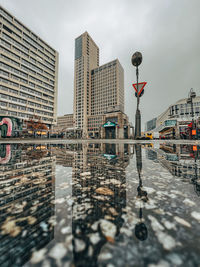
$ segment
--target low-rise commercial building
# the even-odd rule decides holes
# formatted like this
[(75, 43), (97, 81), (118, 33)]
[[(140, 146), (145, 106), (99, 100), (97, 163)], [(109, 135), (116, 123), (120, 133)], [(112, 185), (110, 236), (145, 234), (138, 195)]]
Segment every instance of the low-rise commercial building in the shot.
[(120, 107), (112, 108), (108, 109), (107, 108), (107, 112), (101, 115), (96, 115), (88, 116), (88, 129), (89, 137), (95, 138), (116, 139), (124, 139), (122, 138), (128, 139), (130, 136), (130, 126), (128, 118), (129, 117), (118, 108)]
[(120, 111), (113, 111), (115, 112), (106, 113), (104, 117), (104, 123), (101, 128), (102, 138), (109, 139), (128, 139), (130, 136), (130, 127), (128, 117), (126, 114)]
[(169, 138), (187, 138), (189, 135), (188, 125), (192, 122), (192, 117), (196, 124), (197, 129), (198, 128), (200, 115), (200, 96), (198, 96), (193, 99), (193, 118), (192, 116), (192, 112), (191, 103), (187, 103), (188, 98), (182, 99), (177, 101), (175, 104), (171, 105), (161, 114), (158, 117), (151, 120), (146, 123), (146, 131), (157, 132), (159, 132), (161, 136)]
[(53, 128), (54, 131), (57, 131), (62, 132), (67, 130), (65, 129), (72, 128), (74, 127), (73, 114), (66, 114), (63, 116), (58, 116), (57, 119), (57, 123)]

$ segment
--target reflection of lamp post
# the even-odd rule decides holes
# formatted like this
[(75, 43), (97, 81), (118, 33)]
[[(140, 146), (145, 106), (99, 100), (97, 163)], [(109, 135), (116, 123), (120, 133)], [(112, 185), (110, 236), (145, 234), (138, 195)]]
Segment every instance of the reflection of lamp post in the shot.
[[(147, 192), (144, 190), (143, 189), (141, 176), (142, 166), (142, 152), (140, 143), (135, 145), (136, 157), (136, 162), (138, 174), (139, 180), (139, 185), (137, 189), (138, 193), (138, 196), (136, 196), (144, 202), (147, 202), (148, 200)], [(146, 226), (142, 221), (143, 214), (142, 213), (142, 207), (140, 207), (139, 214), (139, 216), (140, 222), (136, 224), (135, 231), (135, 236), (141, 241), (143, 241), (147, 239), (148, 237), (148, 230)]]
[(141, 63), (142, 61), (142, 54), (139, 52), (135, 52), (132, 57), (132, 63), (134, 67), (135, 65), (136, 69), (137, 86), (137, 106), (135, 118), (135, 137), (136, 139), (140, 137), (141, 135), (141, 116), (139, 108), (139, 93), (138, 82), (138, 78), (139, 74), (138, 67)]
[[(191, 108), (192, 122), (192, 130), (194, 130), (194, 114), (193, 105), (193, 101), (192, 99), (196, 97), (196, 93), (194, 92), (192, 88), (191, 88), (189, 93), (188, 95), (187, 104), (191, 104)], [(191, 138), (192, 140), (193, 138), (193, 133), (192, 131)], [(196, 130), (196, 127), (195, 128)]]
[(192, 148), (194, 155), (195, 162), (194, 169), (195, 173), (194, 178), (193, 176), (191, 180), (194, 185), (194, 189), (198, 197), (199, 195), (200, 197), (200, 185), (198, 179), (198, 170), (197, 166), (198, 152), (198, 148), (199, 150), (198, 146), (194, 145), (196, 146), (192, 146)]

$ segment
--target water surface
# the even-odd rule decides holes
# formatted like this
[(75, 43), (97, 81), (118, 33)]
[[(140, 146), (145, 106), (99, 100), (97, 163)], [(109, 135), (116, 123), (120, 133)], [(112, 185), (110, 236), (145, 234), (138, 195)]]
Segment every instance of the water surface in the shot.
[(200, 212), (199, 201), (200, 197), (199, 152), (199, 147), (195, 145), (158, 143), (150, 144), (83, 144), (0, 144), (0, 266), (109, 266), (198, 266), (200, 261), (200, 242), (199, 238), (200, 228)]

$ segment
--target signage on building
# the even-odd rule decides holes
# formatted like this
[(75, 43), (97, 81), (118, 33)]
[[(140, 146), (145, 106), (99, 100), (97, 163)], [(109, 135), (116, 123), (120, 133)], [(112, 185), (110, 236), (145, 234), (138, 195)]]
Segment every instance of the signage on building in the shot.
[(197, 151), (197, 146), (195, 146), (197, 145), (193, 146), (193, 151)]
[(117, 125), (114, 123), (109, 121), (107, 122), (102, 126), (105, 127), (115, 127)]
[(192, 135), (196, 135), (196, 130), (192, 130)]
[(166, 120), (165, 122), (165, 126), (176, 126), (177, 121), (175, 120)]
[(116, 155), (106, 154), (102, 155), (107, 159), (109, 160), (113, 159), (117, 157)]
[(174, 154), (166, 154), (166, 160), (171, 161), (178, 161), (178, 155)]
[(188, 123), (189, 125), (190, 121), (179, 121), (179, 125), (184, 125), (189, 126)]

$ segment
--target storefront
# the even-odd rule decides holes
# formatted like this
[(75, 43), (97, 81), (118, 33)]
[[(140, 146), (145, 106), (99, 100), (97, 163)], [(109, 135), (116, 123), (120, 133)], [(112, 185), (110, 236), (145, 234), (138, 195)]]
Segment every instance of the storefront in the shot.
[(109, 139), (126, 139), (130, 138), (130, 126), (129, 124), (127, 115), (120, 111), (116, 112), (114, 112), (105, 114), (104, 117), (104, 123), (101, 128), (101, 134), (102, 138)]
[(116, 137), (116, 130), (117, 124), (116, 124), (112, 122), (109, 121), (107, 122), (103, 125), (103, 128), (105, 128), (105, 138), (108, 139), (115, 139)]

